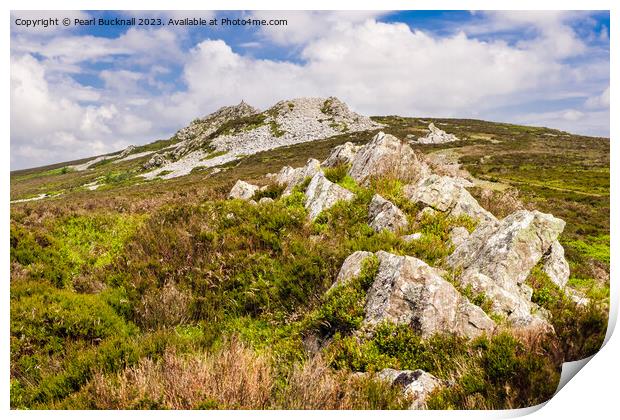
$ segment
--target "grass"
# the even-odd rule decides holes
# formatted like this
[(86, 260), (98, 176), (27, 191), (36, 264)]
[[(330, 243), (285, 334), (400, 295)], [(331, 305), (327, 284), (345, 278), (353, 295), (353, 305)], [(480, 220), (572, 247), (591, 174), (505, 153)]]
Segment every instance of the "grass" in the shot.
[[(486, 198), (472, 190), (480, 202), (501, 218), (521, 205), (550, 212), (568, 221), (561, 239), (572, 271), (569, 285), (586, 294), (593, 302), (583, 308), (567, 300), (537, 266), (526, 282), (534, 288), (534, 300), (550, 313), (556, 336), (534, 339), (504, 332), (470, 341), (451, 336), (436, 336), (423, 340), (406, 327), (387, 324), (368, 330), (362, 324), (365, 296), (377, 261), (369, 260), (361, 277), (330, 289), (345, 258), (355, 251), (384, 251), (417, 257), (439, 268), (452, 249), (447, 240), (452, 227), (463, 226), (472, 231), (476, 225), (469, 217), (417, 216), (421, 208), (405, 199), (401, 180), (379, 178), (364, 188), (346, 175), (346, 166), (325, 170), (328, 179), (356, 193), (355, 200), (339, 203), (309, 223), (300, 188), (283, 199), (281, 186), (269, 185), (254, 197), (276, 200), (259, 206), (225, 198), (237, 178), (265, 186), (264, 174), (278, 172), (283, 165), (303, 166), (309, 157), (325, 159), (333, 147), (348, 141), (361, 145), (373, 137), (373, 132), (346, 134), (242, 157), (214, 176), (198, 170), (184, 177), (146, 182), (133, 175), (148, 157), (122, 162), (111, 162), (88, 171), (63, 173), (63, 164), (11, 174), (11, 199), (53, 191), (63, 192), (63, 197), (11, 205), (11, 402), (12, 408), (176, 408), (207, 409), (270, 408), (406, 408), (410, 402), (396, 389), (373, 379), (372, 373), (385, 368), (425, 370), (455, 385), (434, 393), (428, 403), (430, 408), (512, 408), (538, 404), (551, 396), (557, 384), (560, 362), (586, 357), (597, 351), (605, 334), (609, 299), (609, 140), (571, 135), (548, 129), (464, 120), (434, 120), (441, 128), (464, 139), (457, 144), (415, 146), (423, 152), (452, 153), (479, 179), (498, 179), (510, 188)], [(422, 239), (408, 243), (390, 232), (376, 232), (367, 225), (367, 207), (376, 192), (400, 207), (410, 221), (407, 233), (422, 232)], [(413, 118), (381, 117), (386, 131), (401, 137), (423, 131), (428, 124)], [(256, 116), (219, 127), (231, 133), (264, 123)], [(105, 187), (85, 192), (81, 185), (102, 177)], [(462, 290), (473, 302), (485, 308), (488, 298)], [(172, 139), (145, 147), (162, 148), (176, 142)]]

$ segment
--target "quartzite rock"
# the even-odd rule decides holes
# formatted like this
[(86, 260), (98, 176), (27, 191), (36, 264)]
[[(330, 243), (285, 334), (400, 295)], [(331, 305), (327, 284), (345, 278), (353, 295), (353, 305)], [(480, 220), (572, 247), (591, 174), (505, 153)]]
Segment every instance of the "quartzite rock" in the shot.
[(241, 180), (238, 180), (233, 187), (230, 192), (228, 196), (229, 199), (235, 199), (250, 200), (259, 189), (259, 187)]
[(377, 194), (375, 194), (370, 204), (368, 213), (369, 217), (369, 224), (375, 231), (379, 232), (385, 229), (391, 232), (395, 232), (401, 229), (405, 229), (408, 225), (408, 221), (406, 216), (396, 205)]
[(381, 371), (377, 374), (378, 378), (387, 382), (394, 386), (400, 387), (406, 396), (412, 398), (412, 404), (409, 409), (424, 409), (426, 406), (426, 401), (430, 393), (437, 388), (444, 385), (441, 380), (430, 374), (420, 369), (414, 370), (398, 370), (387, 368)]
[(349, 201), (354, 198), (354, 194), (346, 189), (330, 181), (320, 172), (314, 175), (309, 184), (306, 190), (306, 199), (305, 206), (309, 213), (310, 218), (313, 220), (323, 211), (331, 207), (337, 202), (341, 200)]
[(471, 303), (455, 289), (453, 285), (442, 278), (436, 270), (417, 258), (406, 256), (399, 256), (382, 251), (375, 253), (379, 260), (379, 267), (373, 284), (368, 292), (365, 310), (365, 321), (372, 325), (385, 321), (410, 325), (425, 338), (437, 333), (452, 333), (471, 338), (494, 329), (496, 324), (477, 306)]

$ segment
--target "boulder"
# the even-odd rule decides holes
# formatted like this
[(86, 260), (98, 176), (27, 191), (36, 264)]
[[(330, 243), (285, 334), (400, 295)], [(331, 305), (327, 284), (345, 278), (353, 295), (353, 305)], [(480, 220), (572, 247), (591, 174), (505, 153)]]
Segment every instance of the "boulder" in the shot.
[(493, 215), (482, 207), (478, 203), (464, 187), (474, 185), (462, 178), (455, 178), (433, 174), (421, 180), (416, 184), (410, 184), (404, 187), (404, 194), (413, 202), (420, 202), (438, 211), (454, 216), (466, 215), (475, 219), (482, 221), (491, 221), (496, 219)]
[(411, 242), (416, 241), (421, 239), (423, 235), (421, 232), (415, 232), (415, 233), (407, 235), (402, 236), (401, 239), (408, 243)]
[(561, 288), (565, 287), (570, 276), (570, 270), (569, 265), (564, 256), (564, 249), (560, 243), (556, 239), (542, 257), (544, 262), (542, 269), (557, 286)]
[(313, 220), (323, 211), (331, 207), (337, 202), (341, 200), (350, 201), (356, 196), (353, 193), (342, 187), (330, 181), (324, 176), (322, 172), (317, 172), (312, 178), (306, 190), (306, 198), (305, 207), (309, 213), (309, 217)]
[(493, 303), (493, 310), (506, 315), (513, 324), (525, 326), (539, 322), (541, 317), (531, 314), (538, 309), (531, 301), (531, 289), (523, 284), (532, 269), (541, 259), (563, 230), (565, 222), (548, 214), (537, 211), (520, 210), (501, 220), (482, 224), (462, 243), (454, 251), (447, 259), (448, 266), (463, 270), (459, 281), (465, 286), (470, 286), (475, 293), (484, 293)]
[(323, 167), (333, 167), (344, 164), (350, 164), (354, 161), (355, 156), (361, 147), (349, 142), (343, 144), (333, 148), (330, 155), (322, 164)]
[(495, 329), (495, 323), (477, 306), (472, 304), (456, 290), (454, 286), (442, 278), (438, 271), (417, 258), (406, 256), (399, 256), (382, 251), (375, 253), (379, 260), (379, 267), (372, 286), (368, 292), (365, 310), (365, 322), (373, 325), (386, 321), (409, 325), (424, 338), (437, 333), (450, 333), (472, 338)]
[(162, 155), (158, 153), (156, 153), (145, 163), (143, 165), (143, 169), (147, 170), (162, 166), (164, 165), (168, 162), (166, 158)]
[(347, 257), (343, 263), (336, 279), (332, 287), (345, 283), (352, 279), (360, 276), (363, 266), (363, 262), (368, 258), (373, 256), (374, 254), (370, 252), (364, 251), (356, 251)]
[(118, 156), (117, 158), (120, 159), (122, 159), (126, 157), (132, 153), (136, 148), (136, 146), (132, 145), (130, 145), (122, 151)]
[(424, 144), (439, 144), (457, 141), (459, 140), (455, 135), (446, 133), (446, 132), (436, 127), (433, 122), (428, 125), (429, 132), (426, 136), (418, 138), (415, 143)]
[(434, 376), (420, 369), (414, 370), (398, 370), (387, 368), (376, 374), (379, 379), (387, 382), (393, 386), (396, 386), (401, 388), (405, 396), (412, 398), (412, 404), (409, 409), (422, 409), (426, 408), (426, 401), (430, 393), (437, 388), (444, 385), (442, 381)]
[(316, 159), (310, 158), (304, 167), (297, 168), (293, 168), (289, 166), (286, 166), (281, 169), (279, 173), (272, 177), (277, 184), (285, 186), (285, 190), (283, 192), (283, 196), (289, 195), (295, 186), (302, 184), (306, 178), (312, 178), (316, 173), (321, 172), (320, 162)]
[(265, 204), (272, 203), (275, 201), (272, 198), (268, 197), (262, 197), (258, 202), (258, 204)]
[(379, 232), (385, 229), (391, 232), (395, 232), (401, 229), (405, 229), (408, 225), (408, 221), (406, 216), (396, 205), (380, 196), (379, 194), (375, 194), (369, 206), (368, 214), (369, 218), (369, 224), (375, 231)]
[(457, 226), (450, 230), (449, 235), (449, 239), (453, 246), (457, 247), (458, 246), (462, 243), (468, 238), (470, 234), (468, 230), (465, 228), (461, 226)]
[(230, 192), (228, 196), (229, 199), (234, 199), (251, 200), (254, 195), (259, 189), (259, 187), (241, 180), (238, 180), (233, 187)]
[(374, 177), (386, 175), (409, 181), (416, 181), (430, 173), (427, 164), (421, 161), (411, 147), (397, 138), (391, 135), (379, 132), (370, 142), (362, 147), (355, 155), (351, 163), (351, 167), (348, 173), (358, 183), (364, 185), (368, 185), (372, 177)]

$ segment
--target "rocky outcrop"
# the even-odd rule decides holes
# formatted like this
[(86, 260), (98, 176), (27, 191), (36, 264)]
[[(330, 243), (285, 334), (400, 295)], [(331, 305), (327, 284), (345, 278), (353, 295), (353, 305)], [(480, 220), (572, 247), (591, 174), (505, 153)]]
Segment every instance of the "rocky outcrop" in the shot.
[(540, 316), (531, 314), (538, 309), (531, 301), (532, 290), (524, 284), (531, 270), (547, 252), (564, 228), (565, 222), (548, 214), (535, 211), (522, 210), (514, 213), (500, 221), (489, 222), (481, 225), (462, 243), (454, 251), (447, 260), (449, 266), (463, 270), (459, 281), (465, 286), (470, 286), (475, 293), (484, 293), (493, 303), (493, 311), (505, 314), (514, 325), (528, 326), (533, 323), (544, 323)]
[(369, 206), (368, 214), (369, 218), (369, 224), (375, 231), (379, 232), (385, 229), (391, 232), (395, 232), (408, 227), (408, 221), (406, 216), (396, 205), (375, 193)]
[(379, 132), (370, 142), (362, 147), (356, 154), (351, 163), (351, 167), (348, 174), (357, 182), (363, 185), (368, 185), (372, 177), (389, 175), (400, 179), (414, 182), (428, 175), (430, 170), (427, 165), (421, 161), (411, 147), (392, 135)]
[(126, 157), (133, 153), (136, 148), (136, 146), (132, 145), (130, 145), (122, 151), (118, 156), (118, 159), (121, 159)]
[(350, 142), (347, 142), (332, 149), (330, 156), (324, 161), (323, 160), (322, 166), (327, 167), (333, 167), (344, 164), (348, 165), (352, 163), (357, 153), (361, 147), (354, 144)]
[(321, 172), (321, 163), (317, 160), (312, 158), (307, 161), (306, 166), (299, 168), (293, 168), (289, 166), (283, 167), (278, 174), (269, 174), (268, 177), (274, 180), (276, 183), (285, 187), (283, 194), (285, 196), (290, 194), (295, 186), (302, 184), (306, 178), (311, 178), (317, 173)]
[(158, 153), (156, 153), (145, 163), (143, 165), (143, 169), (147, 170), (160, 167), (164, 165), (168, 162), (166, 158), (162, 155)]
[(347, 257), (343, 263), (336, 279), (332, 287), (345, 283), (354, 278), (359, 277), (362, 271), (363, 267), (363, 262), (368, 258), (373, 256), (374, 254), (370, 252), (364, 251), (356, 251)]
[(346, 189), (330, 181), (321, 172), (314, 174), (306, 190), (306, 199), (305, 206), (309, 213), (309, 217), (313, 220), (323, 211), (330, 208), (337, 202), (341, 200), (348, 201), (354, 199), (354, 194)]
[(375, 253), (379, 260), (379, 267), (373, 284), (368, 292), (365, 308), (365, 322), (373, 325), (385, 321), (409, 325), (423, 337), (428, 337), (436, 333), (451, 333), (472, 338), (495, 329), (495, 324), (482, 309), (472, 304), (454, 288), (454, 286), (442, 278), (438, 271), (417, 258), (406, 256), (399, 256), (382, 251)]
[(442, 381), (434, 376), (420, 369), (414, 370), (398, 370), (387, 368), (377, 373), (377, 377), (381, 380), (388, 382), (390, 385), (398, 387), (402, 389), (404, 395), (412, 399), (412, 404), (409, 409), (422, 409), (426, 408), (426, 402), (428, 397), (432, 391), (445, 385)]
[(238, 180), (233, 187), (230, 192), (228, 196), (229, 199), (234, 199), (251, 200), (254, 195), (259, 189), (259, 187), (241, 180)]
[(429, 132), (426, 136), (418, 138), (415, 142), (421, 144), (439, 144), (457, 141), (459, 140), (455, 135), (446, 133), (446, 132), (436, 127), (433, 122), (428, 125)]
[(556, 239), (542, 257), (544, 262), (542, 269), (557, 286), (561, 288), (565, 287), (570, 276), (570, 270), (569, 265), (564, 256), (564, 249), (560, 243)]
[(474, 186), (468, 181), (462, 178), (454, 178), (446, 176), (441, 176), (433, 174), (424, 178), (417, 183), (405, 186), (404, 191), (405, 195), (413, 202), (418, 203), (422, 203), (438, 211), (454, 216), (466, 215), (475, 219), (482, 221), (492, 221), (497, 219), (493, 215), (482, 207), (464, 187)]
[(416, 241), (421, 239), (423, 235), (421, 232), (415, 232), (415, 233), (407, 235), (402, 236), (401, 239), (408, 243), (411, 242)]

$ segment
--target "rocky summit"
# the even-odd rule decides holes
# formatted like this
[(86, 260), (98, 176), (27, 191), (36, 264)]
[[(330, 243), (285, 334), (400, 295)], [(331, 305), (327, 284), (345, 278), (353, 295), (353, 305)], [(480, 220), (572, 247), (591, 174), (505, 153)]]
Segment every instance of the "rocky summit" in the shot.
[(263, 151), (285, 146), (322, 139), (341, 134), (378, 129), (381, 125), (364, 116), (351, 111), (345, 103), (334, 97), (327, 98), (300, 98), (281, 101), (263, 112), (243, 102), (235, 106), (224, 107), (213, 113), (192, 122), (189, 126), (178, 131), (175, 137), (178, 141), (174, 148), (155, 154), (144, 166), (146, 178), (162, 177), (170, 178), (188, 174), (196, 167), (208, 168), (217, 166)]

